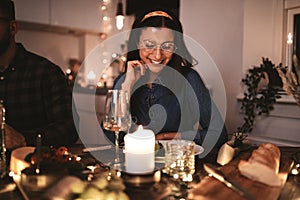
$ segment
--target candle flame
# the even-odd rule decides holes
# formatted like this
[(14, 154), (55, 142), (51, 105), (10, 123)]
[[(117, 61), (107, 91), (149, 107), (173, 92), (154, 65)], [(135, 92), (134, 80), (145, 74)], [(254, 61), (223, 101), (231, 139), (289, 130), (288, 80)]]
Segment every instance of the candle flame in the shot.
[(288, 33), (288, 38), (287, 42), (288, 44), (292, 44), (292, 34), (290, 33)]
[(139, 125), (137, 130), (139, 131), (143, 130), (143, 126), (141, 125)]

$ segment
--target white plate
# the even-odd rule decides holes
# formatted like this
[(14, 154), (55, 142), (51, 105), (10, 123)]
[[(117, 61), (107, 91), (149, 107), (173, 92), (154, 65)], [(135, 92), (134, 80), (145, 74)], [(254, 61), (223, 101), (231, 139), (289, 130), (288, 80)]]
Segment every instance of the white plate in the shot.
[[(204, 148), (202, 146), (195, 144), (194, 151), (195, 151), (195, 155), (198, 155), (204, 152)], [(162, 144), (164, 147), (166, 143), (171, 141), (173, 140), (158, 140), (158, 142)]]

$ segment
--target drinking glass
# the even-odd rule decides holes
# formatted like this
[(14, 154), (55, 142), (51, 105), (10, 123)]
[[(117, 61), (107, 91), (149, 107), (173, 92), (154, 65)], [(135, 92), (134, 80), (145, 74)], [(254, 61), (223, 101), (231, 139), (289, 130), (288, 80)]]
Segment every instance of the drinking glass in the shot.
[(193, 180), (193, 178), (192, 177), (195, 171), (195, 157), (194, 148), (195, 144), (193, 141), (183, 140), (171, 140), (166, 143), (165, 148), (165, 172), (176, 179), (179, 179), (185, 182), (189, 182)]
[(118, 155), (119, 147), (119, 132), (122, 131), (128, 131), (131, 125), (131, 116), (129, 106), (129, 99), (127, 91), (114, 89), (114, 90), (108, 90), (105, 106), (103, 122), (103, 128), (110, 131), (114, 131), (115, 135), (115, 143), (116, 151), (115, 164), (120, 162), (119, 161), (119, 153)]

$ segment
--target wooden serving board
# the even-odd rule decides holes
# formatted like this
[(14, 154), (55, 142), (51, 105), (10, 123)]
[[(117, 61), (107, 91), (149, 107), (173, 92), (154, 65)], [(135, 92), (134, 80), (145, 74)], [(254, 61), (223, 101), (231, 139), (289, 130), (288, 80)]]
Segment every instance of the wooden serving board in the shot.
[[(247, 160), (250, 156), (252, 151), (241, 153), (234, 159), (229, 163), (220, 168), (221, 170), (227, 177), (232, 179), (238, 183), (244, 188), (248, 191), (258, 200), (275, 200), (279, 197), (282, 187), (271, 187), (266, 185), (249, 179), (241, 175), (238, 169), (238, 164), (240, 160)], [(196, 187), (189, 192), (189, 199), (205, 200), (209, 199), (214, 200), (220, 200), (224, 199), (229, 200), (239, 200), (246, 199), (238, 194), (238, 193), (227, 187), (222, 183), (214, 178), (209, 176), (205, 176)], [(287, 176), (292, 164), (292, 160), (288, 156), (282, 155), (280, 165), (280, 174), (283, 181), (285, 183)]]

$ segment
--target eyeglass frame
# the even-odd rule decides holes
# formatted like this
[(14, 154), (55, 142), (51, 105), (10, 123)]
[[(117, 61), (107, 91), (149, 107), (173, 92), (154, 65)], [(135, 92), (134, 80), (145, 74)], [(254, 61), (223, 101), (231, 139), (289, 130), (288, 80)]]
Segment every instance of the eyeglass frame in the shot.
[[(178, 48), (177, 47), (174, 42), (168, 41), (164, 42), (161, 44), (160, 45), (156, 43), (157, 42), (150, 40), (147, 39), (140, 41), (138, 46), (140, 47), (142, 43), (142, 48), (146, 49), (144, 50), (148, 52), (152, 52), (156, 49), (159, 48), (162, 52), (172, 54), (170, 53), (175, 53)], [(166, 44), (170, 44), (174, 45), (174, 50), (171, 51), (167, 50), (166, 50), (161, 47)], [(155, 46), (155, 47), (152, 48), (146, 47), (145, 42), (148, 42), (146, 41), (151, 42), (156, 45)]]

